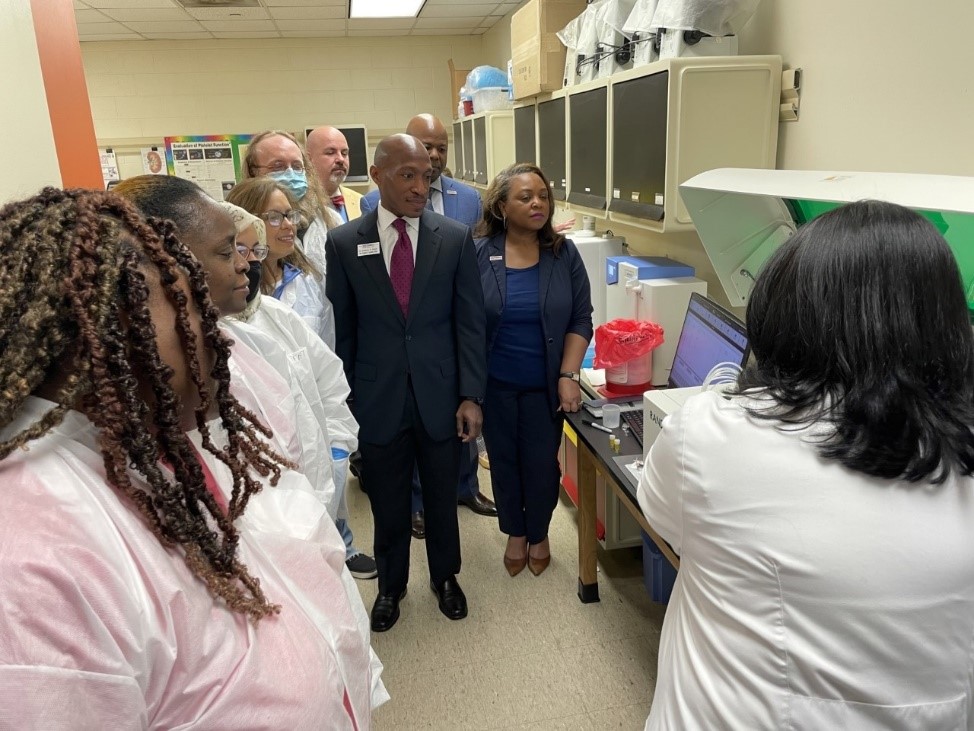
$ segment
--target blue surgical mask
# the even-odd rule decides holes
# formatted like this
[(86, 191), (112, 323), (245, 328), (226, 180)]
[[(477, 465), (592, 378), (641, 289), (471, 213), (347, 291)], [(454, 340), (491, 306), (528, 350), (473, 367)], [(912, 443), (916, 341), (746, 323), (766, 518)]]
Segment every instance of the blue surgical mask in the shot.
[(283, 171), (270, 173), (270, 177), (288, 189), (297, 200), (301, 200), (307, 194), (308, 186), (306, 175), (304, 171), (299, 172), (289, 168)]

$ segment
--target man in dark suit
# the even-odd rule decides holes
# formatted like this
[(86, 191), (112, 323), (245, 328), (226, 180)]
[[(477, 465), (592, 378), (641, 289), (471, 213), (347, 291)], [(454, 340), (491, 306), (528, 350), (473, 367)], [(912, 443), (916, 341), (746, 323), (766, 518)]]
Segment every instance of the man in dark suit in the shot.
[[(432, 114), (425, 113), (414, 116), (409, 121), (404, 132), (417, 138), (425, 147), (430, 157), (432, 169), (428, 208), (447, 217), (464, 224), (474, 229), (482, 214), (481, 196), (476, 189), (442, 174), (448, 158), (448, 137), (446, 129), (442, 122)], [(478, 454), (476, 442), (461, 450), (460, 466), (457, 488), (457, 503), (468, 507), (477, 514), (492, 517), (497, 515), (496, 505), (480, 491), (477, 474)], [(414, 473), (412, 507), (412, 531), (414, 536), (421, 539), (425, 537), (425, 523), (422, 497), (421, 480)], [(381, 190), (373, 190), (361, 200), (361, 211), (373, 210), (378, 204)]]
[(427, 550), (432, 588), (438, 597), (440, 610), (452, 620), (467, 616), (467, 601), (455, 577), (460, 569), (460, 548), (455, 493), (461, 445), (466, 448), (480, 434), (482, 419), (481, 405), (486, 386), (485, 312), (474, 248), (469, 228), (426, 209), (431, 171), (430, 157), (420, 141), (402, 133), (385, 138), (378, 144), (370, 174), (381, 193), (381, 206), (330, 232), (327, 244), (327, 294), (335, 309), (337, 354), (342, 358), (351, 389), (350, 406), (360, 425), (361, 476), (367, 487), (374, 519), (379, 592), (371, 613), (372, 631), (383, 632), (395, 625), (408, 579), (410, 540), (410, 486), (414, 464), (418, 465), (427, 517)]

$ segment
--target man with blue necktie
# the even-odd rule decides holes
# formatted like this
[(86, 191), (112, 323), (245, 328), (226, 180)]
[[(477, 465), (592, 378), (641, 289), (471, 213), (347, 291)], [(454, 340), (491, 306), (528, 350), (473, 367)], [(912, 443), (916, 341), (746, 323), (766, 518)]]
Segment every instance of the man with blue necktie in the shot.
[(349, 188), (341, 186), (349, 172), (349, 146), (346, 138), (340, 130), (331, 126), (323, 126), (313, 130), (306, 138), (306, 151), (328, 198), (324, 202), (345, 222), (359, 217), (361, 213), (360, 203), (362, 195)]
[[(473, 229), (480, 220), (482, 209), (480, 194), (473, 188), (442, 174), (447, 163), (448, 147), (448, 135), (445, 127), (437, 117), (424, 113), (413, 117), (406, 126), (405, 133), (418, 139), (424, 146), (429, 155), (432, 169), (429, 191), (428, 209), (466, 225)], [(480, 491), (477, 475), (478, 455), (476, 443), (464, 444), (461, 455), (457, 491), (457, 503), (468, 507), (477, 514), (487, 516), (497, 516), (496, 505)], [(412, 492), (412, 535), (420, 539), (425, 538), (425, 517), (422, 499), (422, 491), (418, 473), (414, 473)], [(380, 191), (376, 188), (361, 199), (361, 210), (363, 214), (376, 208), (380, 198)]]

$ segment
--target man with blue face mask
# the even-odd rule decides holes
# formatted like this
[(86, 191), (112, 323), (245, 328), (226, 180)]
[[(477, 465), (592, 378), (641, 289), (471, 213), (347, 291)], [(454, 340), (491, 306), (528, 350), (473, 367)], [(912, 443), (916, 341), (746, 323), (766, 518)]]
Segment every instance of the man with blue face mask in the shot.
[[(324, 250), (327, 230), (342, 223), (337, 214), (323, 206), (324, 195), (322, 187), (302, 148), (290, 133), (278, 130), (268, 130), (255, 135), (250, 142), (244, 161), (243, 170), (245, 178), (266, 176), (271, 177), (287, 188), (297, 202), (297, 209), (301, 211), (303, 220), (298, 232), (303, 251), (323, 275), (320, 282), (323, 297), (327, 300), (325, 293), (326, 266)], [(352, 575), (360, 579), (371, 579), (377, 576), (376, 564), (373, 558), (357, 550), (353, 544), (353, 535), (345, 519), (337, 519), (336, 524), (346, 544), (346, 563)], [(326, 345), (334, 352), (334, 321), (327, 328)], [(349, 454), (335, 455), (336, 463), (347, 465)], [(336, 488), (343, 496), (345, 472)]]

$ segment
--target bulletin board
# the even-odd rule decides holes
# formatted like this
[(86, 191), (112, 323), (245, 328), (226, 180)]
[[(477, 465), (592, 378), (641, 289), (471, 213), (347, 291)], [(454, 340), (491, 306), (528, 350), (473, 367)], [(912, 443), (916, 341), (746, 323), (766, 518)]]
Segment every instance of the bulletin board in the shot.
[(253, 136), (249, 135), (193, 135), (165, 137), (166, 164), (169, 174), (191, 180), (202, 188), (216, 200), (223, 200), (229, 191), (241, 177), (241, 164), (246, 148)]

